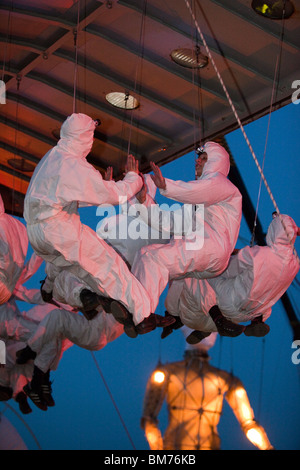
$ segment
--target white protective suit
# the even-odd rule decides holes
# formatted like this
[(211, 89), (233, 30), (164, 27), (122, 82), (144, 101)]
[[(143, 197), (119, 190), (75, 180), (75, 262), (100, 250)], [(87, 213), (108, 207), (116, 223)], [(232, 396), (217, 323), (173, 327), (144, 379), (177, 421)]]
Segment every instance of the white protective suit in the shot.
[[(55, 353), (55, 345), (60, 337), (66, 337), (78, 346), (88, 350), (100, 350), (108, 343), (118, 338), (124, 331), (124, 327), (114, 319), (113, 315), (108, 315), (99, 308), (99, 313), (93, 320), (88, 321), (83, 317), (67, 311), (58, 313), (53, 311), (42, 321), (35, 333), (27, 343), (37, 354), (35, 365), (45, 372), (53, 360)], [(149, 235), (149, 226), (139, 218), (135, 211), (129, 208), (138, 201), (133, 197), (123, 209), (122, 213), (105, 219), (97, 229), (97, 233), (115, 249), (129, 266), (132, 262), (138, 246), (141, 247), (157, 241), (161, 235), (153, 229)], [(73, 295), (83, 283), (70, 272), (64, 272), (64, 276), (59, 276), (60, 283), (55, 282), (54, 289), (55, 297), (59, 302), (62, 298), (62, 292), (72, 285), (72, 289), (68, 294), (68, 303), (73, 304)], [(147, 188), (147, 197), (151, 197), (151, 202), (147, 200), (146, 204), (153, 203), (156, 187), (149, 175), (145, 175), (145, 181)], [(130, 237), (130, 224), (135, 224), (137, 234), (141, 234), (141, 237), (136, 239)]]
[[(15, 300), (11, 299), (10, 302), (0, 307), (0, 339), (6, 343), (12, 340), (16, 342), (20, 342), (20, 349), (23, 349), (25, 343), (32, 337), (39, 325), (47, 315), (54, 311), (62, 314), (66, 311), (51, 304), (36, 305), (31, 310), (20, 312)], [(55, 345), (51, 350), (51, 357), (49, 353), (49, 359), (47, 362), (48, 368), (45, 372), (49, 370), (56, 370), (63, 353), (65, 350), (72, 346), (72, 344), (68, 339), (58, 336), (55, 341)]]
[(25, 262), (28, 246), (28, 239), (25, 225), (13, 217), (5, 213), (5, 208), (0, 194), (0, 306), (8, 301), (17, 286), (21, 288), (21, 284), (24, 282), (38, 269), (43, 261), (34, 254), (25, 266)]
[[(57, 145), (46, 154), (36, 168), (33, 174), (25, 199), (24, 212), (29, 240), (37, 254), (56, 267), (56, 275), (65, 269), (71, 272), (90, 286), (93, 291), (122, 302), (133, 315), (134, 322), (137, 324), (150, 315), (150, 303), (147, 293), (137, 280), (130, 272), (121, 257), (91, 229), (81, 223), (78, 213), (78, 205), (120, 204), (120, 198), (130, 198), (142, 188), (142, 180), (136, 172), (128, 172), (122, 181), (105, 181), (99, 172), (87, 162), (86, 157), (92, 148), (95, 123), (91, 118), (83, 114), (71, 114), (63, 124), (61, 130), (61, 137)], [(76, 306), (82, 307), (78, 292), (78, 301)], [(50, 273), (46, 271), (51, 282)]]
[(96, 317), (89, 321), (82, 315), (66, 310), (53, 309), (40, 323), (34, 333), (27, 342), (30, 347), (37, 355), (33, 364), (45, 373), (50, 369), (59, 351), (58, 343), (65, 339), (67, 339), (78, 346), (85, 349), (93, 351), (99, 350), (105, 347), (108, 343), (113, 341), (119, 337), (124, 331), (124, 326), (117, 322), (111, 314), (107, 314), (101, 310)]
[(144, 175), (144, 179), (147, 190), (146, 199), (143, 206), (139, 203), (135, 196), (130, 199), (127, 203), (121, 206), (121, 213), (115, 216), (105, 218), (99, 227), (97, 227), (97, 234), (113, 247), (128, 264), (131, 268), (136, 253), (143, 247), (156, 243), (167, 243), (170, 239), (163, 239), (160, 231), (148, 225), (148, 219), (144, 221), (140, 216), (139, 209), (143, 209), (150, 206), (156, 202), (154, 200), (157, 189), (150, 175)]
[(215, 278), (206, 280), (188, 279), (174, 280), (171, 285), (166, 299), (165, 306), (169, 313), (179, 316), (184, 324), (194, 329), (208, 332), (217, 330), (215, 325), (209, 314), (209, 310), (213, 305), (217, 305), (225, 317), (236, 323), (248, 322), (262, 315), (263, 322), (270, 316), (272, 307), (280, 298), (288, 288), (299, 271), (299, 264), (289, 240), (289, 237), (293, 244), (297, 235), (298, 228), (292, 218), (287, 215), (281, 215), (282, 219), (287, 230), (288, 236), (279, 217), (273, 219), (268, 229), (266, 240), (268, 246), (247, 246), (231, 257), (228, 267), (221, 275)]
[(0, 368), (0, 385), (4, 387), (10, 387), (13, 392), (12, 398), (15, 399), (18, 394), (23, 391), (23, 387), (31, 381), (33, 372), (33, 362), (31, 361), (23, 365), (16, 364), (16, 352), (26, 346), (24, 342), (14, 341), (9, 340), (6, 344), (6, 363), (4, 368)]
[[(203, 146), (208, 158), (201, 176), (198, 180), (187, 182), (166, 179), (166, 190), (160, 190), (164, 196), (186, 204), (204, 206), (204, 218), (203, 211), (197, 208), (194, 214), (196, 222), (195, 230), (193, 230), (193, 217), (189, 224), (185, 217), (184, 224), (186, 228), (184, 237), (172, 239), (170, 243), (163, 245), (154, 245), (143, 248), (137, 254), (132, 265), (132, 272), (140, 281), (148, 292), (151, 299), (151, 312), (155, 311), (160, 296), (170, 279), (195, 276), (201, 278), (213, 277), (220, 274), (226, 267), (237, 240), (242, 212), (242, 197), (239, 191), (227, 178), (230, 167), (229, 155), (223, 147), (213, 142), (208, 142)], [(162, 217), (169, 217), (168, 211), (160, 211)], [(151, 217), (155, 220), (159, 217)]]

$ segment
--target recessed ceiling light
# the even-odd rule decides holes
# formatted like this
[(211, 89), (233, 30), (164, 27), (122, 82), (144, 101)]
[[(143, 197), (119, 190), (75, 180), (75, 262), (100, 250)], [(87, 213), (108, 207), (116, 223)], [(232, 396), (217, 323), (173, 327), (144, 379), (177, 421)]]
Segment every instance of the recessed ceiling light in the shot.
[(25, 172), (33, 172), (35, 168), (35, 166), (29, 163), (23, 159), (19, 159), (13, 158), (15, 159), (9, 159), (7, 162), (11, 167), (20, 171)]
[(176, 49), (171, 52), (171, 57), (173, 61), (180, 65), (184, 67), (191, 68), (202, 68), (208, 65), (208, 57), (204, 55), (197, 49), (179, 48), (181, 49)]
[(261, 15), (270, 19), (277, 19), (279, 20), (283, 18), (289, 18), (294, 12), (294, 7), (293, 3), (289, 0), (253, 0), (251, 5), (255, 12)]
[(111, 92), (106, 95), (106, 100), (112, 105), (118, 108), (124, 109), (127, 110), (131, 110), (136, 109), (139, 105), (139, 103), (137, 99), (132, 96), (128, 93), (116, 92)]

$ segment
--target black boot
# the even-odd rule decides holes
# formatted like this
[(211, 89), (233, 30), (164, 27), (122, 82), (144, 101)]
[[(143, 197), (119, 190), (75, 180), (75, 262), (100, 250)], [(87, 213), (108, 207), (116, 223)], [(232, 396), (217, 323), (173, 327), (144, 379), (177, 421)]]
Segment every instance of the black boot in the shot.
[(111, 312), (114, 317), (116, 321), (124, 325), (124, 330), (125, 334), (131, 338), (135, 338), (139, 335), (134, 324), (132, 316), (129, 311), (128, 311), (124, 305), (117, 301), (112, 301), (110, 308), (111, 308)]
[(221, 336), (235, 337), (243, 333), (246, 327), (244, 325), (236, 324), (224, 317), (217, 305), (215, 305), (210, 309), (209, 313), (215, 324), (217, 328), (218, 332)]
[(168, 326), (165, 326), (161, 334), (161, 339), (163, 339), (170, 335), (173, 331), (178, 329), (182, 327), (183, 325), (182, 321), (181, 321), (180, 317), (171, 315), (167, 310), (165, 313), (166, 318), (167, 317), (170, 317), (169, 316), (175, 319), (174, 323)]
[(269, 325), (263, 322), (262, 317), (263, 316), (260, 316), (251, 321), (251, 324), (246, 326), (244, 333), (246, 336), (263, 337), (267, 335), (269, 333), (270, 329)]
[(23, 387), (23, 390), (25, 393), (40, 410), (47, 411), (47, 403), (43, 397), (42, 390), (42, 385), (45, 379), (45, 373), (38, 368), (39, 367), (34, 366), (34, 370), (33, 374), (32, 381)]
[(148, 333), (152, 331), (157, 327), (161, 327), (164, 328), (169, 326), (175, 323), (176, 322), (176, 318), (171, 315), (166, 316), (164, 317), (160, 315), (152, 313), (140, 323), (136, 326), (136, 331), (137, 329), (138, 334), (144, 334)]
[(16, 357), (16, 363), (19, 364), (25, 364), (30, 360), (34, 360), (36, 357), (36, 353), (28, 346), (25, 347), (25, 348), (18, 351), (17, 350)]
[(43, 376), (42, 381), (41, 389), (42, 391), (42, 397), (44, 401), (47, 405), (48, 407), (52, 407), (55, 406), (55, 402), (52, 396), (52, 386), (51, 388), (52, 382), (50, 382), (50, 370)]
[(91, 320), (97, 316), (98, 312), (96, 309), (100, 304), (101, 303), (98, 294), (87, 289), (83, 289), (80, 293), (80, 300), (83, 306), (81, 310), (83, 313), (86, 319), (90, 321)]
[(33, 411), (32, 410), (28, 403), (26, 394), (23, 392), (19, 392), (16, 396), (15, 401), (19, 404), (19, 408), (23, 415), (24, 414), (29, 414)]
[(211, 334), (210, 332), (204, 332), (197, 330), (195, 330), (187, 336), (186, 341), (187, 343), (192, 345), (196, 344), (200, 342)]
[(51, 291), (50, 293), (46, 292), (43, 288), (44, 284), (45, 284), (46, 278), (42, 281), (40, 281), (41, 285), (40, 290), (42, 298), (44, 302), (52, 304), (58, 307), (60, 307), (58, 303), (53, 299), (53, 294)]

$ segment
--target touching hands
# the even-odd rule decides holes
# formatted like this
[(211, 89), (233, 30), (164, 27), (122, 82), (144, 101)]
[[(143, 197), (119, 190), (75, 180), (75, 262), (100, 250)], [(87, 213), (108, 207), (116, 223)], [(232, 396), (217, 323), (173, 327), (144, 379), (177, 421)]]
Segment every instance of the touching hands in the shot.
[(133, 155), (128, 155), (127, 160), (127, 162), (125, 168), (125, 174), (129, 172), (129, 171), (133, 171), (134, 172), (139, 173), (139, 164), (138, 160), (135, 159)]
[(162, 174), (160, 169), (154, 162), (150, 162), (150, 165), (154, 175), (150, 175), (155, 185), (160, 189), (166, 189), (166, 184), (165, 179)]
[(104, 180), (109, 181), (113, 180), (113, 167), (109, 166), (111, 167), (108, 167), (104, 175)]

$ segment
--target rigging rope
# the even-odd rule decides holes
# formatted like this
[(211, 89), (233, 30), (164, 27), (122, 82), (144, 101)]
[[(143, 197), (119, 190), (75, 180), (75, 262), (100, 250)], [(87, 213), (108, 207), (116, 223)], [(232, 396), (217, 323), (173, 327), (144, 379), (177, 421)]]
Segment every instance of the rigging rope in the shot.
[[(139, 39), (140, 57), (137, 61), (135, 73), (134, 90), (134, 94), (136, 93), (137, 87), (138, 67), (138, 63), (140, 59), (142, 64), (143, 60), (144, 50), (145, 25), (145, 21), (147, 8), (147, 0), (144, 0), (142, 17), (140, 31)], [(128, 146), (127, 150), (127, 154), (128, 156), (130, 152), (131, 140), (133, 116), (133, 110), (131, 110), (131, 114), (129, 130)], [(142, 69), (141, 71), (141, 76), (142, 74)], [(140, 95), (140, 91), (139, 94), (137, 95)]]
[[(284, 30), (284, 20), (285, 10), (283, 10), (282, 19), (282, 26), (280, 35), (279, 40), (279, 48), (276, 61), (274, 76), (272, 90), (270, 107), (266, 137), (262, 167), (262, 172), (264, 169), (265, 159), (269, 134), (271, 117), (274, 101), (274, 96), (277, 95), (279, 82), (280, 67), (282, 51), (282, 46)], [(260, 181), (258, 193), (256, 210), (254, 222), (253, 227), (251, 242), (251, 246), (253, 246), (255, 238), (255, 233), (257, 222), (258, 214), (258, 210), (261, 192), (262, 182), (262, 178), (260, 178)], [(285, 7), (285, 2), (284, 5)]]
[(124, 421), (118, 408), (111, 392), (106, 382), (102, 372), (93, 352), (91, 350), (91, 354), (94, 361), (97, 369), (101, 377), (107, 391), (116, 410), (124, 429), (129, 439), (134, 450), (136, 450), (136, 448), (128, 430)]
[(77, 112), (76, 111), (76, 101), (77, 81), (78, 61), (78, 35), (79, 31), (80, 11), (80, 0), (78, 0), (77, 17), (77, 26), (75, 30), (73, 32), (74, 36), (75, 56), (74, 76), (73, 91), (73, 113)]
[(270, 197), (276, 211), (277, 212), (290, 243), (293, 247), (294, 253), (296, 257), (299, 264), (300, 264), (300, 261), (294, 246), (285, 226), (280, 212), (277, 204), (269, 186), (264, 175), (248, 137), (246, 133), (243, 125), (238, 115), (235, 107), (232, 101), (225, 84), (210, 51), (210, 50), (201, 30), (194, 13), (188, 0), (184, 0), (185, 3), (193, 19), (198, 32), (210, 60), (216, 73), (225, 94), (234, 115), (238, 123), (256, 165)]

